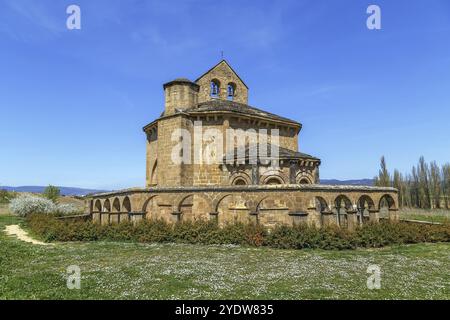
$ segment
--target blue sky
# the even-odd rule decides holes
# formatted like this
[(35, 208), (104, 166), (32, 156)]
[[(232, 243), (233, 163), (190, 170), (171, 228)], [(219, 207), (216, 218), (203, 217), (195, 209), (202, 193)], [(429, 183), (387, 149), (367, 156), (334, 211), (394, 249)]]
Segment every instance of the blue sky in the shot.
[[(177, 77), (194, 79), (219, 61), (221, 51), (250, 88), (249, 104), (302, 122), (300, 150), (322, 158), (321, 177), (343, 179), (370, 178), (377, 174), (380, 156), (386, 155), (389, 167), (408, 171), (421, 155), (442, 164), (450, 160), (450, 2), (446, 0), (383, 1), (329, 0), (293, 1), (230, 1), (46, 0), (0, 0), (0, 151), (0, 185), (57, 185), (109, 189), (145, 185), (145, 137), (141, 128), (159, 115), (163, 109), (162, 84)], [(371, 4), (380, 5), (382, 14), (382, 31), (369, 31), (366, 26), (366, 9)], [(66, 7), (71, 4), (80, 5), (82, 14), (82, 30), (66, 29)]]

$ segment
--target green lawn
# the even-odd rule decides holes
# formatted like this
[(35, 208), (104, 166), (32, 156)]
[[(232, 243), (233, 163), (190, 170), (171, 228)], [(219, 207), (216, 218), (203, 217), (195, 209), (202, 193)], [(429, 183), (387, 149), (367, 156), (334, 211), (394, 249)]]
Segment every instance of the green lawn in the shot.
[[(404, 246), (372, 250), (340, 251), (304, 250), (281, 250), (262, 248), (250, 248), (230, 246), (202, 246), (171, 244), (95, 243), (67, 243), (48, 246), (36, 246), (8, 237), (1, 231), (0, 236), (0, 299), (225, 299), (431, 299), (450, 299), (450, 244), (428, 244)], [(69, 290), (66, 286), (66, 268), (71, 265), (79, 265), (82, 275), (81, 290)], [(371, 263), (381, 266), (381, 290), (368, 290), (366, 284), (368, 275), (365, 271)], [(19, 218), (3, 215), (0, 219), (0, 229), (4, 230), (4, 225), (21, 222)]]
[(444, 223), (445, 222), (450, 222), (450, 210), (440, 209), (427, 210), (425, 209), (406, 209), (406, 208), (399, 211), (399, 215), (401, 219), (416, 220)]

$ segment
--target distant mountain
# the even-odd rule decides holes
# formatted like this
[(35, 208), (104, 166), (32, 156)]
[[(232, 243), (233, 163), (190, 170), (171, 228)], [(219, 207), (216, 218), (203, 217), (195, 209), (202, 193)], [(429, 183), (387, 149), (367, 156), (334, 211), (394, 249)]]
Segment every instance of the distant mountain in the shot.
[[(83, 196), (91, 193), (95, 193), (108, 192), (104, 190), (89, 189), (70, 187), (57, 187), (61, 190), (61, 195), (68, 196)], [(9, 191), (21, 192), (38, 193), (43, 193), (46, 187), (47, 186), (22, 186), (18, 187), (2, 186), (0, 184), (0, 190), (5, 189)]]
[[(321, 179), (319, 183), (326, 185), (351, 185), (360, 186), (358, 185), (373, 186), (373, 179), (346, 180), (326, 179)], [(82, 196), (93, 193), (98, 193), (107, 192), (110, 190), (104, 190), (88, 189), (72, 187), (57, 187), (61, 190), (61, 195), (68, 196)], [(18, 187), (2, 186), (0, 184), (0, 190), (5, 189), (9, 191), (23, 192), (38, 193), (43, 193), (46, 187), (47, 186), (22, 186)]]
[(374, 180), (372, 179), (368, 179), (350, 180), (346, 180), (326, 179), (320, 179), (320, 183), (322, 184), (329, 185), (353, 185), (358, 186), (362, 185), (369, 186), (373, 186), (374, 182)]

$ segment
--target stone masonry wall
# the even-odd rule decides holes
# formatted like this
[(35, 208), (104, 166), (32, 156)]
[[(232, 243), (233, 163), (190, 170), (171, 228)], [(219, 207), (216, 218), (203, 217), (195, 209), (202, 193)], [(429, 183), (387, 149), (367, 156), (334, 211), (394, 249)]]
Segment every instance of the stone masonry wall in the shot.
[(245, 104), (248, 104), (248, 89), (235, 73), (232, 70), (227, 64), (227, 63), (223, 61), (213, 69), (198, 80), (197, 83), (200, 87), (198, 98), (199, 103), (205, 102), (211, 100), (211, 82), (214, 78), (220, 82), (220, 88), (219, 99), (227, 100), (227, 87), (229, 83), (234, 83), (236, 87), (235, 95), (233, 101)]
[[(127, 190), (116, 193), (96, 195), (89, 199), (87, 207), (92, 214), (94, 221), (101, 223), (116, 223), (122, 221), (137, 221), (141, 219), (162, 219), (169, 222), (174, 222), (182, 220), (211, 219), (222, 225), (227, 223), (239, 221), (260, 223), (271, 228), (277, 224), (291, 225), (297, 223), (307, 223), (319, 226), (330, 224), (336, 224), (346, 228), (353, 228), (359, 223), (364, 223), (368, 220), (378, 222), (380, 211), (387, 210), (390, 219), (397, 220), (398, 201), (397, 190), (390, 188), (308, 185), (304, 186), (294, 185), (287, 186), (203, 187), (139, 189)], [(120, 204), (117, 208), (111, 209), (110, 203)], [(382, 203), (388, 203), (386, 208), (381, 207)], [(126, 201), (132, 205), (126, 206)]]

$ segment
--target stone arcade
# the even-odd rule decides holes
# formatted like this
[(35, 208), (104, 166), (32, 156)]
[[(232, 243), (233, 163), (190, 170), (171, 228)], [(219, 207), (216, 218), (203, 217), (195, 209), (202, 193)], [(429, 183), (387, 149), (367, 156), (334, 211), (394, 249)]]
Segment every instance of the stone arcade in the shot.
[[(143, 128), (147, 138), (146, 175), (146, 188), (125, 190), (93, 195), (87, 199), (86, 208), (96, 222), (104, 224), (131, 221), (136, 222), (142, 219), (161, 219), (172, 222), (196, 219), (213, 219), (221, 225), (236, 221), (260, 223), (269, 227), (279, 224), (309, 223), (317, 225), (336, 224), (349, 229), (367, 221), (378, 221), (382, 211), (390, 219), (397, 219), (397, 189), (363, 186), (329, 186), (319, 184), (319, 173), (320, 159), (298, 151), (298, 135), (303, 125), (298, 122), (252, 107), (248, 105), (248, 87), (226, 61), (222, 61), (193, 82), (184, 78), (179, 78), (164, 85), (165, 99), (165, 108), (161, 116)], [(235, 155), (232, 162), (217, 163), (174, 162), (172, 153), (179, 140), (173, 138), (173, 133), (179, 129), (192, 133), (197, 129), (194, 123), (201, 123), (203, 132), (212, 129), (226, 135), (227, 129), (278, 130), (280, 136), (267, 142), (278, 145), (278, 167), (273, 167), (263, 161), (252, 162), (248, 153), (249, 144), (248, 139), (243, 159)], [(207, 149), (208, 140), (203, 138), (202, 143)]]

